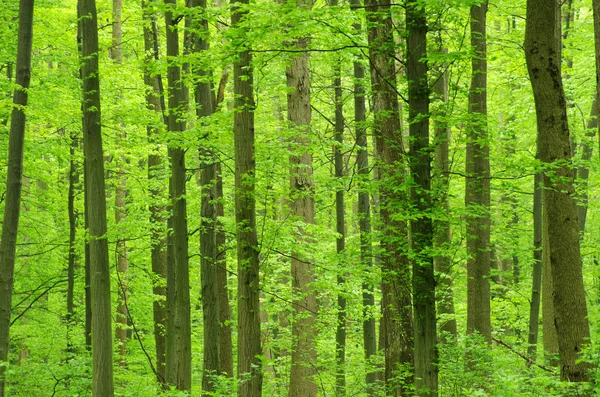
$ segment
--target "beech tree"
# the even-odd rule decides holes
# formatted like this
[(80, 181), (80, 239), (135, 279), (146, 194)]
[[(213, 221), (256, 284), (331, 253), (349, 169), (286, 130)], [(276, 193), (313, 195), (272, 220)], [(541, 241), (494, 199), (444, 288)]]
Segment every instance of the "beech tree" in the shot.
[(557, 332), (561, 379), (576, 382), (589, 380), (590, 365), (584, 361), (578, 361), (580, 354), (590, 335), (583, 279), (578, 230), (577, 212), (572, 179), (572, 172), (568, 165), (572, 157), (567, 119), (565, 95), (563, 90), (561, 72), (559, 31), (556, 22), (560, 9), (557, 2), (553, 0), (527, 0), (527, 25), (525, 39), (525, 54), (535, 100), (540, 154), (540, 159), (545, 167), (543, 180), (544, 184), (543, 199), (546, 215), (548, 239), (548, 253), (553, 294), (554, 324)]
[(33, 22), (34, 0), (20, 0), (19, 9), (18, 49), (17, 53), (15, 87), (13, 98), (13, 107), (11, 113), (5, 206), (0, 244), (0, 397), (5, 397), (5, 366), (8, 359), (9, 341), (9, 332), (11, 321), (15, 258), (19, 220), (22, 183), (24, 142), (26, 122), (25, 110), (28, 104), (28, 89), (30, 84), (33, 29)]

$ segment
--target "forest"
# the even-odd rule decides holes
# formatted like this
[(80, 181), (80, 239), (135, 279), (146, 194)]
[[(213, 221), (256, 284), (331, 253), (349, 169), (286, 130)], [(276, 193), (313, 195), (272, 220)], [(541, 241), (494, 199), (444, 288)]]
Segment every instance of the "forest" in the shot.
[(600, 239), (599, 101), (600, 97), (600, 0), (401, 0), (213, 0), (0, 0), (0, 397), (119, 396), (329, 397), (564, 396), (600, 396)]

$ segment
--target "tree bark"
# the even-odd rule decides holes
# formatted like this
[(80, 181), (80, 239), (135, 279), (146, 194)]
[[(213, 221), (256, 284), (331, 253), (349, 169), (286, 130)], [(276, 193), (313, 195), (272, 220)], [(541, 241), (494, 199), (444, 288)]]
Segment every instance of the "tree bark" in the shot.
[(578, 361), (581, 357), (581, 352), (590, 336), (583, 278), (578, 232), (577, 209), (571, 169), (572, 155), (566, 109), (566, 101), (562, 83), (560, 63), (560, 46), (559, 31), (555, 23), (560, 10), (556, 0), (527, 0), (527, 20), (525, 40), (525, 52), (529, 75), (531, 80), (536, 108), (538, 135), (541, 161), (546, 167), (543, 179), (544, 185), (543, 199), (547, 220), (550, 268), (553, 289), (554, 323), (557, 332), (561, 372), (561, 379), (575, 382), (589, 380), (590, 364)]
[(367, 22), (374, 122), (373, 133), (376, 142), (377, 164), (380, 202), (379, 210), (382, 229), (381, 254), (382, 274), (382, 305), (383, 309), (382, 330), (382, 339), (385, 356), (385, 380), (387, 392), (394, 397), (409, 393), (408, 385), (412, 383), (412, 378), (403, 378), (405, 370), (413, 366), (413, 337), (410, 277), (408, 230), (405, 220), (392, 219), (392, 214), (403, 208), (407, 201), (405, 193), (396, 187), (405, 185), (405, 164), (403, 158), (402, 132), (396, 88), (396, 74), (394, 62), (395, 55), (390, 4), (384, 0), (365, 0)]
[[(437, 97), (442, 103), (438, 114), (439, 118), (434, 121), (435, 147), (435, 171), (436, 177), (433, 182), (436, 196), (440, 209), (439, 219), (434, 224), (434, 245), (439, 253), (434, 258), (434, 268), (438, 275), (437, 280), (438, 288), (436, 292), (438, 296), (438, 314), (440, 318), (440, 341), (445, 341), (447, 336), (455, 337), (457, 333), (453, 294), (453, 280), (452, 259), (450, 253), (452, 238), (449, 215), (451, 210), (448, 196), (450, 180), (449, 176), (450, 168), (449, 159), (450, 127), (445, 120), (448, 102), (448, 74), (445, 70), (434, 85), (433, 89)], [(446, 53), (447, 49), (441, 49), (441, 53)]]
[[(259, 357), (262, 353), (260, 336), (259, 272), (258, 243), (256, 229), (255, 196), (255, 162), (254, 115), (255, 105), (253, 95), (253, 76), (252, 55), (249, 47), (244, 47), (238, 55), (239, 57), (234, 64), (234, 135), (236, 168), (235, 173), (235, 202), (238, 269), (238, 360), (237, 367), (239, 381), (238, 392), (239, 397), (260, 397), (262, 393), (262, 371)], [(236, 0), (232, 5), (232, 27), (238, 27), (241, 21), (247, 17), (247, 11), (244, 7), (248, 4), (248, 0)], [(244, 37), (247, 31), (242, 31)]]
[(78, 265), (78, 259), (76, 253), (76, 236), (78, 212), (75, 206), (75, 198), (77, 186), (79, 183), (79, 171), (75, 156), (76, 151), (80, 145), (75, 133), (71, 133), (70, 138), (71, 142), (69, 151), (70, 157), (68, 201), (69, 227), (69, 247), (67, 277), (68, 278), (67, 293), (67, 314), (66, 318), (67, 328), (67, 353), (74, 353), (71, 337), (71, 330), (73, 325), (74, 303), (75, 270)]
[(532, 275), (532, 293), (530, 303), (529, 334), (528, 335), (528, 356), (535, 361), (536, 355), (539, 330), (539, 316), (542, 287), (542, 274), (543, 264), (542, 260), (543, 224), (542, 195), (543, 188), (542, 183), (542, 173), (535, 173), (534, 182), (533, 217), (533, 226), (534, 230), (533, 237), (534, 249), (533, 253), (534, 261)]
[[(157, 141), (157, 136), (160, 128), (150, 123), (147, 127), (148, 140), (151, 146), (151, 151), (148, 157), (148, 170), (149, 192), (153, 199), (149, 207), (152, 238), (151, 255), (151, 267), (154, 275), (153, 284), (153, 294), (155, 298), (153, 305), (154, 332), (156, 361), (157, 381), (165, 387), (165, 358), (166, 342), (165, 338), (167, 313), (165, 303), (166, 294), (167, 262), (166, 218), (162, 215), (166, 212), (164, 189), (166, 179), (164, 174), (165, 170), (164, 150)], [(166, 124), (164, 116), (164, 95), (161, 76), (152, 72), (152, 63), (158, 60), (158, 36), (156, 18), (148, 6), (148, 2), (155, 2), (156, 0), (141, 1), (144, 21), (144, 45), (146, 54), (144, 70), (144, 80), (146, 87), (146, 107), (151, 111), (155, 112), (160, 123)]]
[[(115, 250), (117, 259), (116, 270), (118, 273), (118, 299), (116, 315), (116, 319), (115, 338), (117, 342), (120, 358), (119, 362), (122, 367), (126, 365), (129, 314), (127, 305), (128, 295), (128, 255), (127, 251), (126, 240), (120, 235), (117, 240)], [(117, 169), (115, 195), (115, 223), (120, 230), (119, 224), (125, 221), (126, 214), (127, 181), (125, 169), (126, 158), (123, 156), (117, 160)], [(122, 0), (113, 0), (112, 5), (112, 46), (110, 52), (110, 57), (114, 63), (118, 65), (122, 64), (122, 33), (121, 18)], [(119, 142), (126, 142), (126, 134), (123, 130), (118, 137)]]
[(88, 216), (89, 230), (92, 319), (92, 396), (97, 397), (110, 397), (114, 395), (112, 359), (112, 350), (110, 276), (108, 253), (106, 203), (104, 173), (104, 159), (102, 146), (100, 95), (98, 59), (98, 40), (97, 17), (95, 0), (81, 0), (80, 4), (83, 66), (83, 103), (84, 149), (87, 184), (89, 191), (86, 209)]
[(429, 146), (429, 88), (427, 79), (428, 69), (427, 60), (427, 26), (425, 10), (422, 6), (417, 6), (417, 1), (410, 1), (406, 7), (407, 47), (407, 70), (409, 101), (410, 165), (412, 180), (410, 196), (412, 208), (416, 211), (417, 217), (411, 220), (411, 233), (413, 257), (413, 302), (414, 324), (414, 364), (415, 392), (417, 396), (429, 396), (433, 397), (438, 395), (438, 362), (435, 299), (435, 282), (433, 260), (431, 253), (433, 245), (433, 226), (431, 216), (431, 160)]
[[(203, 365), (202, 388), (204, 394), (208, 395), (216, 391), (214, 377), (220, 373), (220, 308), (217, 281), (217, 254), (218, 250), (216, 238), (217, 226), (217, 202), (216, 163), (211, 148), (200, 148), (201, 168), (201, 188), (202, 192), (201, 207), (200, 243), (203, 322)], [(194, 75), (197, 80), (195, 88), (196, 113), (200, 124), (206, 123), (206, 118), (213, 114), (214, 107), (210, 80), (210, 71), (195, 67), (193, 71)], [(199, 14), (192, 23), (192, 29), (193, 51), (201, 55), (209, 49), (209, 34), (205, 0), (192, 0), (190, 4), (193, 14)]]
[(22, 186), (24, 140), (26, 121), (25, 109), (28, 102), (28, 90), (30, 83), (33, 28), (33, 16), (34, 0), (21, 0), (19, 4), (19, 20), (18, 41), (15, 82), (18, 87), (14, 90), (10, 129), (7, 170), (5, 204), (0, 242), (0, 397), (5, 397), (5, 371), (8, 360), (10, 320), (11, 314), (14, 271)]
[[(344, 257), (345, 253), (345, 240), (346, 228), (345, 224), (344, 181), (344, 167), (342, 150), (343, 144), (344, 120), (342, 99), (341, 62), (336, 65), (334, 84), (335, 111), (334, 154), (334, 170), (338, 185), (336, 192), (336, 252), (340, 261), (338, 264), (338, 269), (337, 282), (339, 290), (337, 300), (338, 311), (337, 315), (336, 334), (336, 395), (341, 397), (346, 395), (345, 363), (346, 349), (346, 334), (347, 313), (346, 308), (347, 304), (345, 294), (345, 285), (346, 271), (341, 269), (346, 269), (345, 261)], [(337, 6), (337, 2), (331, 2), (332, 6)]]
[(487, 2), (481, 4), (471, 6), (471, 45), (473, 49), (471, 85), (469, 91), (469, 113), (471, 120), (467, 129), (468, 139), (467, 144), (465, 202), (467, 209), (467, 333), (477, 332), (491, 344), (490, 286), (489, 282), (490, 270), (490, 173), (487, 122), (487, 95), (486, 24)]
[[(175, 386), (178, 390), (190, 391), (191, 387), (191, 329), (188, 254), (188, 238), (186, 204), (186, 179), (185, 152), (183, 148), (171, 146), (168, 150), (171, 168), (170, 193), (173, 211), (172, 212), (172, 261), (168, 264), (167, 289), (167, 310), (166, 355), (166, 378), (167, 384)], [(181, 76), (181, 69), (178, 65), (179, 48), (178, 19), (173, 17), (177, 0), (165, 0), (166, 9), (165, 16), (167, 56), (169, 61), (168, 70), (168, 129), (174, 136), (186, 130), (186, 122), (182, 120), (183, 114), (187, 108), (187, 99)]]
[[(293, 149), (290, 158), (290, 209), (292, 218), (304, 224), (315, 224), (314, 186), (312, 162), (312, 155), (309, 151), (311, 114), (310, 99), (310, 80), (308, 66), (308, 53), (303, 53), (291, 59), (290, 65), (286, 69), (288, 93), (287, 100), (289, 126), (297, 132), (293, 140)], [(315, 280), (314, 265), (308, 254), (294, 248), (291, 253), (292, 297), (292, 355), (289, 392), (289, 397), (315, 397), (317, 393), (316, 374), (317, 357), (316, 344), (317, 331), (315, 327), (315, 322), (317, 313), (316, 292), (313, 286)], [(299, 245), (309, 246), (312, 242), (308, 234), (301, 225), (295, 237)], [(297, 50), (305, 49), (307, 45), (307, 38), (298, 38), (294, 45)], [(303, 2), (299, 7), (307, 7)]]

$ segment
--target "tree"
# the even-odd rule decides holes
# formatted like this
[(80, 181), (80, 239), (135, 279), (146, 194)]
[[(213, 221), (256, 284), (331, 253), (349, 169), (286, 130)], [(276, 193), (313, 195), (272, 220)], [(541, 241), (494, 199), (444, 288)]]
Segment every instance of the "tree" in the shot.
[[(315, 210), (312, 156), (308, 148), (310, 142), (311, 108), (310, 81), (308, 65), (308, 52), (292, 57), (286, 71), (288, 92), (287, 97), (287, 106), (289, 127), (295, 130), (290, 158), (290, 212), (293, 219), (298, 222), (296, 239), (307, 247), (310, 243), (310, 235), (306, 229), (306, 225), (315, 223)], [(314, 265), (308, 254), (299, 249), (292, 249), (291, 256), (292, 294), (292, 354), (289, 391), (289, 397), (316, 397), (317, 390), (315, 365), (317, 361), (317, 354), (315, 341), (317, 333), (315, 322), (317, 312), (316, 293), (313, 284), (315, 280)], [(291, 47), (297, 50), (306, 50), (308, 38), (300, 36)], [(297, 6), (306, 8), (309, 4), (301, 2)], [(340, 339), (336, 339), (336, 348)]]
[[(163, 213), (167, 211), (161, 199), (165, 180), (164, 175), (164, 155), (161, 155), (161, 146), (156, 140), (161, 128), (151, 124), (146, 129), (151, 151), (148, 155), (148, 171), (147, 175), (150, 193), (154, 200), (149, 207), (150, 213), (150, 227), (152, 232), (151, 259), (151, 267), (154, 278), (152, 284), (152, 292), (158, 298), (153, 301), (153, 318), (155, 343), (157, 380), (165, 387), (165, 358), (166, 343), (165, 338), (167, 313), (164, 301), (160, 298), (166, 297), (165, 283), (167, 278), (167, 257), (166, 220)], [(156, 22), (156, 17), (149, 9), (147, 1), (142, 2), (143, 17), (145, 22), (143, 32), (146, 55), (144, 67), (144, 82), (146, 86), (146, 107), (157, 115), (159, 125), (166, 125), (165, 114), (164, 95), (161, 74), (153, 74), (151, 64), (158, 60), (158, 36)], [(151, 4), (156, 0), (149, 0)]]
[[(119, 300), (117, 306), (115, 337), (118, 342), (119, 352), (121, 358), (120, 365), (126, 365), (125, 359), (127, 354), (127, 329), (129, 320), (129, 316), (127, 303), (128, 297), (128, 258), (126, 241), (120, 237), (116, 243), (117, 268), (119, 295)], [(126, 215), (127, 180), (125, 166), (127, 160), (125, 156), (120, 156), (117, 160), (117, 177), (115, 191), (115, 222), (117, 225), (125, 221)], [(112, 9), (113, 18), (112, 25), (112, 47), (109, 55), (115, 64), (121, 65), (123, 60), (122, 51), (122, 24), (121, 20), (122, 0), (113, 0)], [(118, 138), (122, 141), (125, 141), (127, 137), (123, 130)], [(120, 128), (125, 128), (122, 124)]]
[[(169, 185), (172, 207), (172, 256), (168, 265), (167, 288), (166, 370), (166, 378), (167, 384), (175, 386), (178, 390), (190, 391), (191, 387), (191, 329), (188, 254), (188, 233), (187, 226), (185, 150), (178, 146), (168, 148), (171, 169), (171, 177)], [(181, 114), (186, 110), (188, 101), (181, 76), (181, 69), (178, 63), (179, 50), (178, 27), (179, 18), (174, 17), (176, 0), (165, 0), (166, 10), (165, 15), (167, 55), (168, 61), (168, 131), (174, 135), (182, 133), (186, 128), (186, 123)]]
[(6, 184), (5, 206), (0, 243), (0, 397), (5, 397), (5, 374), (8, 357), (9, 341), (9, 334), (11, 319), (14, 272), (22, 186), (23, 162), (24, 143), (26, 120), (25, 109), (28, 104), (28, 90), (30, 83), (33, 28), (33, 18), (34, 0), (20, 0), (19, 7), (18, 48), (17, 53), (15, 87), (13, 98), (10, 127), (8, 161)]
[[(200, 149), (201, 167), (201, 186), (202, 190), (200, 248), (201, 258), (202, 300), (204, 332), (203, 343), (204, 348), (202, 388), (204, 393), (211, 393), (215, 391), (214, 382), (212, 378), (221, 372), (220, 365), (221, 328), (219, 295), (217, 281), (217, 258), (218, 250), (216, 232), (217, 234), (217, 165), (212, 151), (209, 147)], [(197, 81), (195, 89), (196, 111), (200, 123), (207, 123), (207, 119), (214, 111), (213, 97), (210, 80), (211, 72), (202, 67), (198, 67), (193, 71)], [(195, 17), (192, 26), (193, 51), (201, 56), (209, 49), (209, 34), (206, 5), (206, 1), (193, 0), (190, 4), (190, 8), (200, 14)]]
[[(262, 393), (262, 380), (261, 363), (259, 357), (261, 353), (260, 326), (258, 245), (256, 229), (255, 194), (254, 110), (255, 106), (253, 95), (253, 75), (252, 54), (247, 44), (239, 52), (234, 63), (234, 109), (235, 181), (235, 207), (238, 271), (238, 358), (237, 369), (239, 381), (238, 392), (239, 397), (260, 397)], [(248, 0), (236, 0), (232, 5), (232, 27), (240, 29), (238, 34), (245, 40), (247, 33), (243, 25), (248, 15), (246, 7)]]
[(88, 216), (90, 256), (92, 328), (92, 358), (93, 362), (92, 383), (92, 393), (94, 397), (109, 397), (114, 395), (112, 359), (112, 341), (110, 285), (110, 275), (108, 253), (106, 206), (104, 171), (104, 160), (102, 144), (98, 51), (97, 16), (95, 0), (81, 0), (79, 4), (81, 19), (83, 71), (83, 110), (85, 173), (87, 179), (88, 199), (86, 210)]
[(427, 55), (427, 26), (425, 8), (412, 1), (407, 4), (406, 12), (407, 42), (407, 72), (409, 99), (410, 169), (412, 180), (410, 194), (412, 207), (417, 211), (416, 217), (411, 220), (411, 226), (413, 273), (414, 353), (415, 393), (420, 396), (438, 396), (437, 344), (435, 298), (435, 283), (432, 252), (433, 243), (433, 228), (430, 210), (431, 206), (431, 162), (429, 146), (429, 88), (427, 79), (428, 67), (426, 59)]
[(544, 182), (543, 201), (546, 213), (549, 249), (550, 270), (553, 288), (554, 322), (557, 331), (561, 373), (561, 379), (576, 382), (589, 380), (589, 364), (578, 360), (590, 334), (582, 272), (582, 265), (579, 244), (577, 212), (570, 166), (572, 153), (569, 138), (569, 127), (567, 122), (566, 103), (561, 76), (559, 38), (556, 23), (560, 8), (555, 0), (527, 0), (527, 23), (525, 39), (525, 55), (535, 100), (538, 135), (540, 150), (540, 159), (544, 166)]
[(473, 49), (471, 84), (469, 91), (469, 114), (472, 119), (469, 124), (468, 131), (466, 170), (465, 204), (468, 210), (467, 223), (467, 252), (469, 256), (467, 264), (468, 279), (467, 280), (468, 290), (467, 333), (477, 332), (491, 343), (490, 290), (489, 280), (490, 268), (490, 173), (487, 122), (487, 96), (486, 25), (487, 2), (471, 6), (470, 16), (471, 32), (471, 45)]
[(380, 221), (382, 229), (381, 246), (382, 278), (382, 297), (383, 317), (381, 329), (385, 359), (385, 376), (386, 388), (394, 397), (408, 392), (407, 385), (412, 383), (412, 379), (399, 379), (400, 370), (413, 367), (413, 336), (410, 285), (410, 265), (408, 257), (408, 228), (405, 220), (392, 214), (403, 211), (408, 198), (403, 190), (394, 188), (405, 184), (405, 163), (403, 157), (404, 151), (398, 101), (396, 73), (394, 63), (395, 53), (390, 6), (387, 2), (370, 0), (365, 2), (368, 12), (366, 13), (374, 120), (373, 133), (376, 142), (377, 168), (380, 187)]
[[(445, 119), (448, 112), (448, 73), (445, 69), (435, 83), (433, 89), (438, 99), (441, 103), (438, 118), (434, 119), (435, 149), (435, 171), (436, 177), (432, 182), (439, 205), (440, 212), (437, 220), (434, 224), (434, 246), (441, 252), (433, 257), (435, 270), (438, 274), (437, 287), (438, 314), (440, 318), (441, 341), (445, 340), (444, 332), (453, 336), (457, 336), (457, 329), (454, 306), (453, 289), (452, 259), (449, 251), (452, 238), (449, 216), (450, 212), (449, 194), (450, 182), (450, 158), (449, 154), (450, 136), (450, 127)], [(445, 54), (448, 50), (441, 48), (440, 53)], [(444, 69), (449, 65), (442, 65)]]

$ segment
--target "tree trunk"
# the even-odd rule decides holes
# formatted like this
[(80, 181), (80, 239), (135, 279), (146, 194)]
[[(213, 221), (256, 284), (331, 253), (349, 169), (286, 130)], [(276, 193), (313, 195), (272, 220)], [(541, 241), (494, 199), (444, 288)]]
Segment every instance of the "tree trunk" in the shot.
[(76, 253), (76, 234), (78, 213), (75, 207), (75, 198), (77, 185), (79, 184), (79, 172), (75, 156), (76, 150), (78, 149), (79, 143), (75, 133), (72, 133), (70, 137), (71, 141), (69, 153), (70, 157), (69, 162), (70, 164), (69, 175), (68, 206), (69, 222), (69, 250), (67, 276), (68, 280), (67, 291), (67, 314), (66, 318), (67, 328), (67, 353), (74, 353), (71, 337), (71, 329), (73, 325), (75, 271), (78, 264), (78, 259)]
[(408, 385), (412, 383), (412, 378), (401, 378), (413, 364), (413, 339), (410, 276), (408, 253), (409, 245), (406, 221), (393, 219), (391, 215), (406, 204), (407, 197), (398, 186), (404, 186), (404, 170), (402, 134), (396, 88), (396, 75), (394, 62), (395, 50), (390, 5), (388, 1), (366, 0), (370, 66), (373, 97), (374, 128), (373, 133), (375, 138), (378, 161), (377, 165), (380, 200), (380, 221), (382, 226), (381, 257), (383, 278), (382, 283), (382, 305), (383, 309), (382, 334), (383, 349), (385, 353), (385, 381), (387, 390), (393, 397), (409, 393)]
[(544, 165), (552, 168), (551, 173), (546, 171), (543, 178), (544, 185), (543, 200), (546, 213), (551, 278), (553, 287), (554, 321), (557, 333), (561, 371), (561, 379), (575, 382), (589, 380), (590, 363), (576, 361), (582, 357), (580, 353), (590, 335), (587, 313), (578, 231), (577, 210), (571, 170), (572, 154), (569, 138), (569, 129), (567, 120), (565, 95), (563, 90), (560, 66), (558, 28), (554, 22), (560, 10), (556, 0), (527, 0), (527, 20), (525, 40), (525, 50), (527, 65), (535, 100), (540, 154), (540, 158)]
[[(166, 378), (167, 384), (175, 386), (178, 390), (190, 391), (191, 387), (191, 330), (189, 284), (188, 251), (188, 238), (186, 204), (186, 179), (185, 152), (183, 148), (177, 147), (170, 147), (168, 151), (171, 167), (170, 193), (173, 210), (172, 215), (172, 258), (168, 265), (167, 288), (167, 306), (168, 310), (166, 340)], [(166, 9), (165, 16), (167, 57), (169, 58), (168, 72), (168, 130), (174, 135), (185, 131), (186, 123), (182, 119), (187, 108), (187, 100), (181, 77), (181, 69), (177, 64), (179, 49), (178, 18), (174, 18), (173, 12), (176, 5), (176, 0), (165, 0)]]
[[(310, 100), (310, 82), (308, 66), (308, 53), (303, 53), (291, 59), (290, 65), (286, 69), (288, 93), (287, 100), (289, 126), (297, 131), (293, 141), (294, 150), (290, 156), (290, 208), (292, 218), (306, 224), (315, 224), (314, 187), (312, 161), (312, 155), (309, 150), (311, 113)], [(291, 253), (292, 297), (292, 354), (289, 393), (289, 397), (315, 397), (317, 393), (316, 373), (317, 359), (316, 342), (317, 332), (315, 325), (317, 310), (316, 293), (313, 286), (315, 280), (314, 265), (305, 250), (294, 249)], [(311, 244), (310, 236), (301, 227), (295, 236), (298, 244), (306, 247)], [(306, 49), (307, 38), (298, 38), (294, 46), (298, 50)], [(306, 7), (303, 2), (299, 7)]]
[[(345, 362), (346, 350), (346, 334), (347, 318), (345, 290), (345, 285), (346, 271), (341, 269), (346, 269), (345, 258), (345, 214), (344, 193), (345, 189), (343, 180), (344, 174), (344, 167), (342, 150), (343, 144), (344, 121), (342, 101), (341, 62), (336, 65), (334, 84), (335, 109), (334, 158), (335, 177), (338, 181), (338, 186), (336, 190), (336, 231), (337, 235), (336, 242), (336, 252), (339, 257), (337, 282), (339, 290), (337, 300), (338, 309), (336, 329), (336, 396), (341, 397), (346, 396)], [(337, 2), (331, 2), (332, 6), (337, 6)]]
[(528, 355), (532, 360), (536, 359), (537, 344), (538, 340), (540, 299), (542, 284), (542, 256), (543, 228), (542, 193), (543, 189), (542, 182), (542, 173), (536, 173), (534, 180), (533, 218), (534, 236), (533, 234), (534, 250), (533, 254), (534, 260), (532, 275), (532, 293), (530, 303), (529, 334), (528, 335)]
[(467, 208), (467, 319), (467, 333), (477, 332), (491, 344), (490, 287), (489, 280), (490, 270), (490, 173), (487, 122), (487, 93), (486, 24), (487, 2), (478, 5), (471, 6), (471, 45), (473, 49), (471, 85), (469, 92), (469, 113), (471, 120), (467, 130), (466, 181), (465, 204)]
[(219, 367), (221, 374), (231, 377), (234, 377), (233, 366), (233, 352), (231, 317), (231, 309), (229, 301), (228, 284), (227, 280), (228, 278), (226, 247), (226, 238), (224, 226), (220, 221), (224, 216), (223, 195), (223, 184), (221, 166), (219, 162), (215, 164), (216, 179), (217, 221), (216, 244), (217, 249), (216, 260), (216, 268), (217, 286), (219, 305), (219, 314), (220, 330), (219, 334), (220, 342), (219, 350), (220, 354), (220, 362)]
[[(433, 182), (436, 196), (440, 206), (440, 217), (434, 224), (434, 245), (438, 253), (434, 258), (434, 268), (438, 275), (437, 279), (438, 311), (440, 319), (440, 340), (444, 342), (447, 336), (456, 336), (457, 332), (453, 294), (453, 281), (452, 258), (450, 253), (452, 238), (450, 224), (450, 207), (448, 195), (450, 179), (449, 146), (451, 129), (445, 119), (447, 111), (448, 99), (448, 73), (444, 71), (435, 84), (433, 88), (438, 100), (442, 102), (438, 115), (438, 119), (434, 121), (435, 147), (435, 171), (436, 177)], [(441, 49), (440, 52), (447, 53), (447, 49)]]
[[(117, 261), (116, 268), (118, 275), (118, 299), (116, 317), (115, 338), (117, 342), (120, 358), (120, 363), (122, 366), (126, 365), (128, 324), (128, 318), (129, 318), (127, 306), (128, 294), (128, 256), (126, 244), (126, 240), (121, 236), (116, 240), (116, 251)], [(125, 167), (126, 159), (124, 155), (123, 157), (117, 160), (117, 168), (115, 198), (115, 223), (119, 231), (119, 224), (125, 220), (126, 216), (126, 209), (127, 183)], [(118, 65), (122, 64), (122, 35), (121, 18), (122, 0), (113, 0), (112, 5), (112, 44), (110, 55), (113, 62)], [(121, 143), (126, 142), (126, 136), (125, 132), (121, 132), (118, 138)]]
[(407, 3), (406, 11), (407, 43), (407, 70), (409, 101), (410, 169), (412, 178), (411, 191), (411, 205), (419, 216), (411, 220), (411, 231), (413, 258), (413, 300), (414, 322), (414, 371), (416, 396), (438, 396), (438, 362), (435, 299), (435, 282), (433, 260), (431, 253), (433, 245), (433, 226), (431, 216), (431, 161), (429, 147), (429, 88), (427, 79), (428, 67), (426, 60), (427, 54), (427, 26), (425, 10), (414, 1)]
[[(166, 220), (162, 214), (167, 211), (164, 202), (165, 168), (164, 156), (156, 137), (159, 132), (159, 127), (152, 125), (147, 125), (147, 132), (148, 140), (152, 148), (148, 158), (148, 170), (149, 192), (152, 199), (149, 207), (152, 238), (151, 257), (151, 267), (154, 274), (153, 285), (153, 295), (160, 298), (154, 300), (153, 305), (154, 333), (156, 357), (157, 381), (165, 387), (165, 354), (166, 344), (165, 337), (167, 312), (164, 300), (166, 296), (165, 281), (167, 277), (167, 257)], [(146, 1), (142, 1), (144, 24), (144, 45), (146, 54), (144, 72), (144, 80), (146, 87), (146, 107), (157, 114), (157, 118), (164, 123), (164, 96), (160, 74), (154, 75), (152, 71), (152, 63), (158, 60), (158, 35), (156, 23), (156, 16), (149, 9)], [(157, 0), (149, 0), (150, 3)]]
[(15, 82), (18, 87), (14, 91), (10, 128), (6, 186), (5, 205), (0, 243), (0, 397), (5, 397), (5, 371), (8, 360), (9, 336), (16, 249), (19, 219), (22, 184), (24, 142), (26, 118), (24, 110), (27, 106), (28, 98), (28, 89), (30, 85), (34, 0), (21, 0), (19, 4), (19, 25), (16, 70), (16, 78)]
[(587, 130), (585, 136), (588, 139), (592, 142), (588, 142), (585, 138), (581, 143), (582, 153), (581, 158), (582, 166), (577, 168), (577, 179), (579, 184), (578, 203), (577, 211), (578, 213), (578, 230), (581, 238), (583, 241), (587, 216), (589, 196), (588, 195), (588, 181), (590, 168), (587, 164), (591, 159), (593, 150), (593, 139), (598, 129), (598, 100), (595, 98), (591, 106), (590, 117), (587, 124)]
[[(260, 397), (262, 393), (262, 373), (260, 356), (262, 353), (260, 336), (259, 274), (258, 245), (256, 227), (255, 200), (255, 169), (254, 112), (252, 55), (249, 48), (244, 48), (239, 54), (239, 58), (234, 64), (234, 134), (236, 170), (235, 175), (235, 199), (238, 275), (238, 376), (239, 380), (238, 397)], [(243, 19), (247, 18), (247, 11), (244, 7), (248, 4), (248, 0), (236, 0), (232, 5), (232, 27), (238, 27)]]
[(84, 149), (87, 184), (89, 190), (87, 207), (89, 230), (92, 319), (92, 396), (97, 397), (113, 397), (112, 350), (110, 276), (108, 253), (106, 203), (104, 173), (104, 159), (102, 147), (99, 75), (98, 60), (98, 40), (97, 17), (95, 0), (80, 0), (83, 70), (83, 101)]
[[(203, 324), (203, 364), (202, 391), (208, 395), (216, 391), (214, 377), (220, 373), (220, 308), (217, 281), (217, 253), (218, 249), (216, 240), (217, 224), (217, 203), (216, 163), (211, 148), (200, 148), (201, 168), (201, 187), (202, 191), (201, 206), (200, 244), (202, 292)], [(206, 123), (205, 118), (209, 117), (214, 111), (213, 97), (210, 82), (206, 79), (210, 76), (210, 72), (201, 68), (194, 68), (193, 72), (197, 80), (195, 90), (196, 111), (200, 124)], [(201, 55), (209, 49), (209, 34), (205, 0), (192, 0), (189, 8), (198, 8), (201, 16), (198, 21), (194, 20), (192, 27), (193, 51)]]

